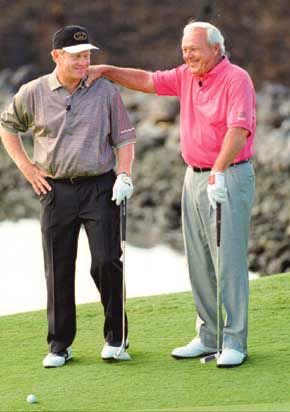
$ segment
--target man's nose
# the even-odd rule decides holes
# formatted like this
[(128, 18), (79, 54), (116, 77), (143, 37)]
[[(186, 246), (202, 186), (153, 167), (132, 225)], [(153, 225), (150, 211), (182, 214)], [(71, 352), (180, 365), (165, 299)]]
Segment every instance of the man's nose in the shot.
[(85, 65), (89, 65), (90, 63), (90, 59), (86, 58), (84, 58), (80, 60), (80, 64)]

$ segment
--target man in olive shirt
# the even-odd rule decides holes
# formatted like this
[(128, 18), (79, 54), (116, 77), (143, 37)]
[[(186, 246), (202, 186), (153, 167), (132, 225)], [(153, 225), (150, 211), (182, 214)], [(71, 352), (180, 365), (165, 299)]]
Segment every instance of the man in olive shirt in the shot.
[[(79, 26), (66, 26), (55, 33), (52, 40), (53, 45), (51, 55), (57, 67), (52, 73), (36, 79), (22, 86), (10, 105), (1, 115), (1, 138), (7, 151), (39, 197), (41, 206), (41, 226), (47, 288), (48, 342), (50, 351), (43, 361), (44, 367), (56, 367), (64, 365), (72, 356), (71, 346), (76, 333), (75, 282), (75, 266), (78, 236), (82, 223), (86, 231), (92, 259), (91, 275), (100, 293), (105, 315), (104, 333), (105, 345), (101, 353), (102, 359), (111, 359), (118, 352), (122, 339), (122, 269), (119, 226), (119, 206), (122, 200), (132, 195), (133, 187), (130, 175), (134, 154), (135, 132), (129, 121), (117, 88), (103, 77), (88, 86), (86, 79), (91, 50), (98, 49), (89, 42), (87, 30)], [(29, 159), (23, 147), (19, 133), (29, 130), (33, 131), (34, 151), (33, 160)], [(117, 178), (114, 169), (117, 159)]]

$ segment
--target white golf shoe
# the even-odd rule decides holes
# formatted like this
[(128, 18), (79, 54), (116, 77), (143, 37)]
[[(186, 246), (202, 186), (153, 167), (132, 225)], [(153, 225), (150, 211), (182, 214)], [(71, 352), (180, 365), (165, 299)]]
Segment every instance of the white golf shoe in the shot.
[(43, 360), (43, 366), (46, 368), (53, 368), (62, 366), (68, 361), (73, 358), (72, 357), (72, 348), (68, 347), (66, 350), (60, 353), (48, 353), (44, 359)]
[(129, 354), (124, 350), (127, 349), (129, 345), (129, 343), (127, 339), (125, 349), (122, 350), (120, 350), (121, 347), (112, 346), (110, 345), (106, 342), (102, 350), (101, 355), (102, 359), (105, 360), (114, 360), (112, 359), (121, 360), (127, 360), (125, 361), (131, 360), (131, 358)]
[(216, 352), (216, 348), (211, 348), (206, 346), (201, 342), (200, 338), (194, 338), (190, 343), (185, 346), (176, 348), (172, 351), (171, 355), (176, 359), (191, 358), (199, 357), (203, 355), (211, 354)]
[(246, 355), (245, 354), (233, 349), (225, 348), (220, 355), (217, 360), (217, 367), (233, 367), (241, 365), (244, 361), (246, 357)]

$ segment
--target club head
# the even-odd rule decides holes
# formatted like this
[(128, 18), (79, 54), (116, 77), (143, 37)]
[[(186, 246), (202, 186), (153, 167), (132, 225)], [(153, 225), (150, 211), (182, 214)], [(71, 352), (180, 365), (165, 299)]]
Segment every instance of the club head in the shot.
[(209, 362), (213, 360), (217, 360), (220, 354), (219, 353), (218, 351), (217, 353), (211, 354), (204, 357), (200, 359), (200, 363), (203, 363), (204, 364)]
[(125, 361), (129, 361), (131, 360), (131, 356), (123, 349), (122, 349), (119, 351), (113, 356), (115, 360)]

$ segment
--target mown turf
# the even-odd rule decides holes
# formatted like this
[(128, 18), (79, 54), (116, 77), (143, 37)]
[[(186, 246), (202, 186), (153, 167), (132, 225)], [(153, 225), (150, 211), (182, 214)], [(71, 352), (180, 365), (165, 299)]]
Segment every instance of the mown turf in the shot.
[[(187, 343), (194, 335), (194, 308), (190, 292), (129, 300), (127, 306), (130, 323), (130, 334), (132, 362), (106, 363), (99, 356), (103, 344), (102, 331), (103, 316), (100, 304), (82, 305), (78, 307), (78, 334), (73, 346), (75, 359), (64, 367), (56, 369), (43, 369), (40, 363), (46, 352), (45, 338), (46, 330), (46, 316), (44, 311), (4, 317), (0, 317), (0, 411), (215, 411), (290, 411), (290, 275), (280, 275), (251, 281), (250, 329), (249, 334), (249, 358), (242, 367), (231, 369), (217, 369), (214, 362), (204, 365), (197, 360), (175, 360), (169, 355), (173, 347)], [(26, 396), (33, 392), (38, 400), (38, 404), (30, 405), (26, 402)]]

